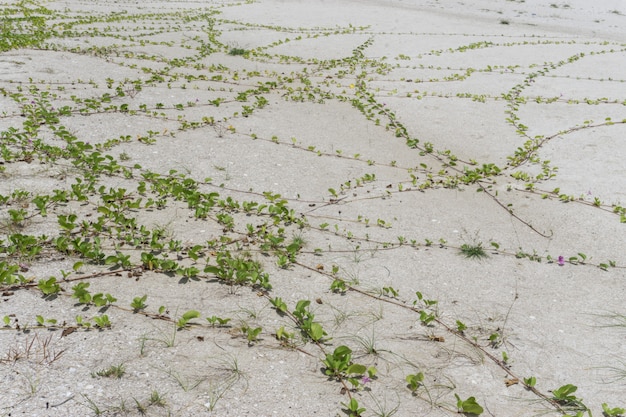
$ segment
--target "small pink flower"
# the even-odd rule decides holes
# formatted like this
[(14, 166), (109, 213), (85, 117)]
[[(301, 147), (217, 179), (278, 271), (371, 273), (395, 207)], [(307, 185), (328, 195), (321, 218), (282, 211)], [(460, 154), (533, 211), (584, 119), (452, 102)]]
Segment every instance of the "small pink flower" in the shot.
[(563, 266), (565, 263), (564, 257), (563, 256), (559, 256), (558, 259), (558, 264), (559, 266)]
[(364, 385), (372, 381), (372, 379), (371, 378), (367, 376), (363, 376), (361, 382)]

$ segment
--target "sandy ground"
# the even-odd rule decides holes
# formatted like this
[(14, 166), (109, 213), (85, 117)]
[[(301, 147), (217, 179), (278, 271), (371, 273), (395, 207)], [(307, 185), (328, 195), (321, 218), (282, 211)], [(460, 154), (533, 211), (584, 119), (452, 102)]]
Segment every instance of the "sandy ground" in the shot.
[[(431, 1), (414, 0), (199, 2), (116, 2), (44, 1), (36, 11), (57, 34), (29, 48), (7, 48), (0, 56), (0, 126), (4, 150), (0, 174), (0, 260), (4, 273), (17, 264), (25, 283), (1, 281), (0, 318), (7, 317), (0, 334), (0, 416), (172, 415), (182, 416), (344, 416), (351, 397), (364, 409), (362, 416), (446, 416), (461, 411), (456, 399), (473, 397), (489, 416), (512, 416), (602, 414), (602, 406), (626, 408), (626, 211), (626, 106), (626, 9), (620, 0), (548, 2), (535, 0)], [(132, 266), (99, 265), (71, 251), (62, 253), (49, 242), (63, 233), (57, 218), (74, 214), (87, 225), (105, 212), (106, 190), (127, 189), (127, 201), (141, 197), (141, 205), (123, 212), (149, 231), (159, 230), (165, 242), (179, 241), (180, 249), (125, 245), (113, 235), (101, 234), (104, 254), (128, 253)], [(267, 194), (279, 194), (293, 215), (289, 222), (235, 206), (213, 207), (204, 219), (172, 188), (162, 193), (162, 207), (146, 206), (148, 199), (160, 200), (157, 189), (140, 190), (147, 173), (185, 175), (204, 193), (215, 193), (220, 200), (273, 205)], [(45, 160), (42, 145), (66, 150), (70, 142), (88, 142), (87, 156), (99, 152), (129, 169), (100, 174), (84, 200), (51, 205), (47, 217), (37, 210), (33, 197), (73, 188), (84, 173), (70, 158)], [(267, 271), (272, 289), (225, 285), (209, 269), (223, 251), (249, 256)], [(342, 344), (352, 349), (352, 361), (378, 370), (372, 378), (356, 377), (357, 387), (325, 375), (324, 357)], [(310, 300), (309, 310), (327, 334), (318, 344), (308, 340), (290, 314), (279, 314), (269, 300), (280, 297), (292, 313), (298, 300)], [(150, 254), (198, 270), (189, 276), (146, 266), (139, 254)], [(78, 302), (73, 286), (87, 282), (91, 293), (111, 294), (116, 300), (106, 307)], [(15, 251), (15, 236), (48, 236), (39, 255), (29, 256)], [(30, 137), (26, 121), (39, 109), (58, 116), (56, 122), (46, 118)], [(45, 297), (35, 284), (55, 276), (63, 289), (56, 296)], [(279, 255), (294, 238), (300, 243), (296, 258), (281, 267)], [(554, 402), (555, 390), (570, 383), (578, 388), (569, 399)], [(461, 252), (462, 247), (483, 247), (487, 257), (469, 260)], [(262, 227), (286, 242), (263, 248)], [(0, 3), (7, 16), (24, 16), (11, 1)], [(421, 373), (425, 378), (413, 393), (405, 377)], [(176, 321), (191, 309), (199, 314), (179, 330)], [(131, 301), (145, 295), (147, 307), (133, 312)], [(211, 316), (231, 319), (224, 327), (209, 324)], [(22, 208), (28, 219), (12, 222), (12, 211)], [(119, 378), (104, 374), (114, 366), (125, 371)], [(260, 335), (248, 342), (245, 329), (259, 329)], [(294, 335), (292, 340), (277, 340), (281, 328)], [(111, 326), (93, 328), (103, 313)], [(344, 282), (347, 291), (331, 291), (331, 283)], [(100, 101), (111, 98), (100, 107), (89, 109), (89, 100)], [(188, 254), (196, 244), (201, 248), (198, 260)], [(53, 132), (64, 126), (70, 141)], [(92, 328), (76, 324), (80, 315)], [(68, 236), (81, 237), (78, 225)], [(35, 160), (23, 156), (32, 148)]]

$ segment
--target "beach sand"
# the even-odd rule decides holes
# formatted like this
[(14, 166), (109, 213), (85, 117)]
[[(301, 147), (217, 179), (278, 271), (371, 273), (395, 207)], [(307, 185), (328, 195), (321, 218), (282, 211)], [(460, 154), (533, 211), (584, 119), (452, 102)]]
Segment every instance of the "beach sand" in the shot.
[[(599, 416), (603, 407), (626, 407), (626, 267), (626, 142), (626, 10), (622, 1), (439, 1), (377, 0), (341, 1), (260, 0), (252, 2), (112, 2), (50, 1), (40, 4), (51, 13), (42, 15), (59, 33), (34, 46), (7, 50), (0, 54), (0, 127), (5, 145), (19, 154), (37, 141), (61, 149), (68, 145), (55, 129), (63, 125), (71, 142), (87, 142), (86, 155), (97, 151), (128, 168), (129, 176), (113, 166), (101, 172), (85, 199), (51, 206), (44, 218), (32, 197), (70, 189), (83, 174), (71, 158), (48, 161), (40, 154), (33, 160), (4, 158), (0, 195), (27, 189), (31, 197), (10, 197), (0, 208), (0, 262), (23, 265), (21, 274), (33, 284), (56, 276), (64, 291), (46, 299), (35, 285), (3, 283), (0, 316), (9, 320), (0, 333), (0, 416), (170, 415), (183, 416), (344, 416), (351, 398), (366, 410), (362, 415), (441, 416), (457, 414), (460, 399), (474, 398), (488, 416), (574, 415), (586, 407)], [(67, 230), (69, 238), (95, 243), (89, 224), (105, 213), (120, 187), (140, 206), (120, 211), (165, 243), (179, 241), (179, 247), (122, 242), (112, 233), (102, 232), (104, 255), (127, 254), (133, 267), (97, 265), (72, 250), (61, 253), (50, 243), (38, 257), (11, 252), (10, 235), (62, 236), (58, 216), (75, 215), (88, 226)], [(226, 253), (250, 258), (267, 271), (272, 290), (225, 284), (206, 268)], [(342, 344), (352, 349), (352, 361), (378, 370), (371, 378), (329, 378), (323, 360)], [(307, 309), (326, 333), (319, 344), (311, 341), (293, 313), (299, 300), (311, 301)], [(44, 123), (30, 141), (16, 135), (40, 108), (55, 114), (66, 105), (68, 112)], [(105, 309), (76, 299), (75, 285), (88, 282), (90, 293), (112, 294), (117, 300)], [(200, 219), (190, 189), (222, 200)], [(193, 180), (175, 188), (150, 188), (158, 182), (148, 172), (172, 179), (180, 175)], [(179, 272), (149, 267), (142, 255), (179, 262)], [(550, 400), (566, 384), (576, 385), (575, 399)], [(10, 222), (21, 201), (31, 221)], [(420, 374), (425, 378), (412, 393), (405, 377)], [(145, 295), (147, 307), (134, 312), (130, 302)], [(106, 377), (102, 371), (123, 365), (122, 377)], [(102, 313), (110, 319), (111, 327), (93, 329)], [(269, 209), (244, 209), (244, 201), (273, 206)], [(204, 319), (214, 317), (231, 319), (224, 327)], [(285, 258), (290, 241), (298, 248), (292, 260)], [(270, 300), (285, 302), (286, 312), (277, 312)], [(92, 324), (89, 330), (76, 324), (77, 315)], [(193, 317), (185, 327), (178, 321), (189, 310)], [(294, 337), (277, 340), (281, 328)], [(117, 231), (111, 216), (106, 225)]]

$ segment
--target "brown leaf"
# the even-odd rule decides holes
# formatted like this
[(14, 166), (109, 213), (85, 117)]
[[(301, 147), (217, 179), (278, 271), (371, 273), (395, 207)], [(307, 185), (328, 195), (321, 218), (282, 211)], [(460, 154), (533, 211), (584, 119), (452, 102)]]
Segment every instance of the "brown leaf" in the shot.
[(515, 385), (519, 383), (519, 379), (517, 378), (513, 378), (509, 379), (505, 379), (505, 385), (508, 387)]
[(77, 327), (71, 326), (73, 327), (68, 327), (63, 330), (61, 334), (61, 338), (67, 336), (77, 330)]

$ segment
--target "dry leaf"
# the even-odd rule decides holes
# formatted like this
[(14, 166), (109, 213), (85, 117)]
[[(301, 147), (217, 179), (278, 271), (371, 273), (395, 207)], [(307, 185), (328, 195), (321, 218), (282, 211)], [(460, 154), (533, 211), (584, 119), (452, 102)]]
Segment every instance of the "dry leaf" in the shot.
[(73, 326), (72, 327), (68, 327), (63, 330), (61, 334), (61, 338), (67, 336), (77, 330), (77, 327)]
[(508, 387), (515, 385), (519, 383), (519, 379), (517, 378), (513, 378), (509, 379), (505, 379), (505, 385)]

